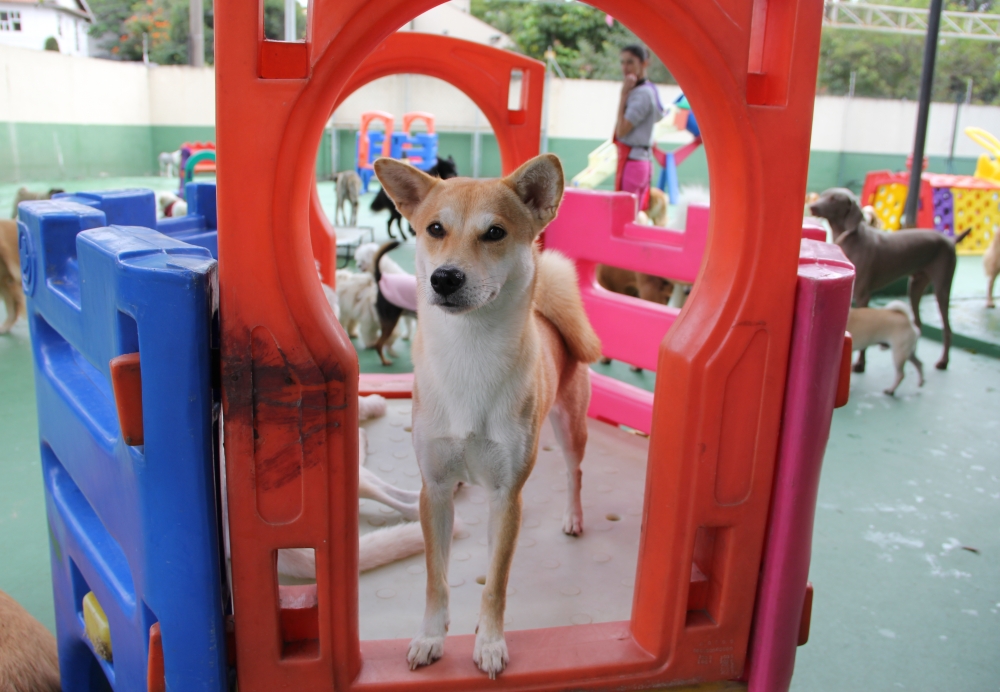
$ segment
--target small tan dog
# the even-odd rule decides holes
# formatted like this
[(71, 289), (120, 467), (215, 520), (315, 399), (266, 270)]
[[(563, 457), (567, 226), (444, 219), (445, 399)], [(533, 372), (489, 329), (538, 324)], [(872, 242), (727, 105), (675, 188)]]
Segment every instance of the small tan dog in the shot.
[(11, 219), (16, 219), (18, 212), (18, 205), (22, 202), (26, 201), (45, 200), (51, 199), (54, 194), (65, 192), (60, 188), (53, 188), (45, 192), (34, 192), (24, 187), (20, 187), (16, 193), (11, 215)]
[(0, 591), (0, 692), (59, 692), (61, 688), (56, 638), (20, 605), (4, 592)]
[(892, 301), (883, 308), (851, 308), (846, 329), (852, 336), (852, 350), (863, 350), (875, 345), (887, 345), (891, 349), (896, 372), (896, 378), (892, 386), (883, 392), (891, 397), (904, 378), (904, 364), (908, 360), (916, 367), (920, 386), (924, 384), (922, 362), (916, 357), (915, 352), (920, 332), (913, 324), (908, 306), (901, 301)]
[(572, 262), (555, 252), (538, 250), (535, 240), (555, 217), (563, 194), (564, 176), (558, 157), (544, 154), (529, 161), (504, 179), (437, 179), (403, 163), (383, 158), (375, 162), (376, 175), (397, 207), (416, 231), (416, 272), (419, 319), (414, 344), (413, 442), (423, 481), (419, 510), (426, 544), (427, 600), (423, 623), (408, 649), (407, 660), (412, 670), (441, 658), (449, 622), (448, 566), (454, 515), (453, 492), (460, 481), (485, 486), (490, 497), (489, 538), (490, 555), (473, 655), (475, 664), (494, 679), (510, 661), (503, 632), (507, 582), (521, 521), (521, 490), (537, 458), (540, 427), (548, 415), (566, 460), (569, 490), (563, 532), (579, 536), (583, 528), (580, 467), (587, 439), (586, 414), (590, 398), (589, 363), (600, 358), (600, 342), (586, 318)]
[(994, 232), (991, 242), (983, 256), (983, 265), (984, 271), (987, 277), (987, 293), (986, 308), (995, 308), (993, 295), (995, 282), (1000, 271), (1000, 233)]
[(8, 333), (16, 321), (18, 317), (26, 315), (26, 304), (21, 281), (17, 223), (12, 220), (0, 220), (0, 296), (3, 300), (6, 308), (6, 318), (0, 326), (0, 334)]

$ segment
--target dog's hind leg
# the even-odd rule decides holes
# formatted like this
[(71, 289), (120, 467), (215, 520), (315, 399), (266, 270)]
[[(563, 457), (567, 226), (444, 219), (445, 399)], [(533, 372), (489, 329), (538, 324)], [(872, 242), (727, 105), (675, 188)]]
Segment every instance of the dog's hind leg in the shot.
[[(935, 281), (934, 290), (942, 322), (942, 337), (943, 349), (941, 359), (934, 365), (937, 369), (944, 370), (948, 367), (952, 334), (949, 316), (949, 308), (951, 285), (954, 269), (950, 275), (941, 281)], [(919, 321), (916, 326), (920, 328)]]
[(562, 450), (567, 467), (568, 497), (564, 517), (563, 532), (569, 535), (578, 536), (583, 532), (583, 516), (581, 500), (582, 471), (580, 467), (584, 456), (588, 435), (586, 416), (590, 395), (589, 377), (586, 365), (578, 364), (577, 371), (561, 387), (549, 416), (557, 441)]
[(994, 308), (995, 306), (993, 295), (994, 295), (994, 285), (998, 275), (993, 275), (988, 277), (986, 308)]
[(0, 334), (5, 334), (9, 332), (17, 319), (19, 311), (18, 301), (13, 294), (13, 290), (12, 286), (4, 295), (4, 300), (7, 314), (5, 320), (0, 326)]

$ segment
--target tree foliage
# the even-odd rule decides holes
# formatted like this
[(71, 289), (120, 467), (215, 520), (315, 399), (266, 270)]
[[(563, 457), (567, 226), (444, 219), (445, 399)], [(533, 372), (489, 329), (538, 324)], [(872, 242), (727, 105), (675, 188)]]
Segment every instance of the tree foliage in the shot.
[[(147, 37), (150, 62), (161, 64), (189, 64), (190, 0), (90, 0), (89, 4), (97, 19), (91, 28), (91, 35), (99, 38), (103, 48), (115, 59), (137, 61), (143, 60), (143, 36)], [(264, 0), (264, 28), (266, 37), (281, 40), (284, 36), (284, 0)], [(211, 65), (214, 61), (214, 16), (212, 0), (204, 0), (205, 62)], [(297, 35), (300, 39), (305, 37), (305, 10), (296, 2), (297, 24)]]
[[(510, 36), (521, 53), (543, 60), (546, 49), (551, 48), (561, 69), (568, 77), (618, 80), (621, 76), (618, 62), (620, 47), (639, 41), (634, 33), (618, 22), (608, 26), (604, 12), (579, 2), (548, 3), (519, 0), (472, 0), (472, 13)], [(852, 71), (855, 75), (855, 95), (875, 98), (918, 99), (924, 37), (842, 29), (825, 29), (822, 38), (817, 88), (820, 94), (843, 95), (849, 93)], [(1000, 104), (1000, 44), (973, 40), (942, 39), (939, 45), (935, 75), (934, 100), (954, 101), (956, 97), (964, 97), (968, 80), (972, 79), (972, 100), (977, 103)], [(983, 12), (998, 11), (1000, 0), (945, 0), (945, 9)], [(649, 70), (650, 78), (659, 83), (675, 82), (661, 60), (654, 56)], [(926, 8), (931, 0), (879, 0), (878, 4)]]
[[(633, 32), (617, 21), (608, 22), (605, 12), (579, 2), (571, 2), (563, 4), (522, 2), (515, 0), (472, 0), (471, 7), (472, 14), (510, 36), (521, 53), (542, 61), (547, 50), (551, 48), (562, 71), (569, 78), (620, 79), (619, 55), (622, 47), (631, 43), (642, 43)], [(653, 81), (661, 83), (676, 83), (658, 56), (652, 56), (648, 75)]]

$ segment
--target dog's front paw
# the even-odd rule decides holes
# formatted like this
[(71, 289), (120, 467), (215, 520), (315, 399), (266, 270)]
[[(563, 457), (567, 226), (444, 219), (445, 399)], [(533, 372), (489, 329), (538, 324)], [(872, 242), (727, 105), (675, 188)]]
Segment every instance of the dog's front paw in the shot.
[(564, 516), (563, 532), (568, 535), (575, 536), (581, 535), (583, 531), (583, 520), (582, 511), (575, 511), (567, 510)]
[(502, 672), (509, 662), (509, 656), (505, 640), (502, 634), (497, 638), (488, 638), (482, 634), (477, 634), (473, 656), (473, 660), (480, 670), (487, 674), (490, 679), (495, 679), (498, 674)]
[(946, 358), (936, 363), (935, 367), (939, 370), (946, 370), (948, 366), (949, 362)]
[(865, 372), (865, 363), (855, 363), (852, 367), (852, 371), (856, 373), (861, 373)]
[(413, 639), (410, 644), (407, 656), (407, 661), (411, 670), (415, 670), (419, 666), (429, 665), (443, 656), (444, 636), (436, 636), (420, 634)]

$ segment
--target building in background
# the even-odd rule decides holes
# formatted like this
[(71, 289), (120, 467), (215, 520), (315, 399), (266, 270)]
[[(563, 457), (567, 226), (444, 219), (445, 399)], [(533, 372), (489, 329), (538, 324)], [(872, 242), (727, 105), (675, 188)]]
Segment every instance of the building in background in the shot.
[(55, 49), (64, 54), (78, 56), (88, 56), (88, 32), (95, 17), (85, 0), (0, 0), (0, 44), (38, 50)]

